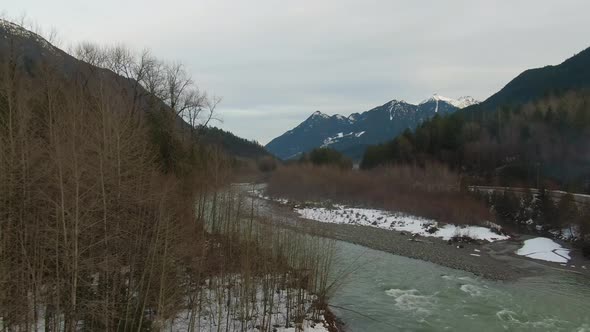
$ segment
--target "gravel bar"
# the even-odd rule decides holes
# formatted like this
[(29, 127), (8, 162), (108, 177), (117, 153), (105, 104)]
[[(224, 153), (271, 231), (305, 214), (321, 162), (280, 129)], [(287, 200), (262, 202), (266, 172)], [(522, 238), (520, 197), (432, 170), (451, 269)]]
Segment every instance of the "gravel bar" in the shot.
[(414, 240), (411, 234), (407, 233), (367, 226), (326, 223), (301, 218), (290, 206), (258, 198), (255, 198), (259, 216), (268, 217), (274, 221), (283, 223), (284, 227), (311, 234), (356, 244), (373, 249), (411, 258), (418, 259), (455, 269), (463, 270), (488, 279), (497, 280), (514, 280), (524, 277), (536, 275), (554, 270), (560, 270), (582, 274), (590, 276), (587, 271), (571, 271), (562, 267), (557, 264), (534, 260), (513, 254), (521, 245), (521, 239), (513, 239), (488, 243), (461, 243), (459, 248), (457, 243), (450, 244), (442, 239), (431, 237), (418, 237)]

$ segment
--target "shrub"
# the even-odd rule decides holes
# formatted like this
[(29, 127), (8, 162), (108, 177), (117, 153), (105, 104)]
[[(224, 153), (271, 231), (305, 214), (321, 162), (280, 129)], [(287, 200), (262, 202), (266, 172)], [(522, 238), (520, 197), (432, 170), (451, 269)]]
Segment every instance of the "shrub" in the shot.
[(277, 167), (277, 162), (274, 158), (269, 156), (270, 157), (265, 157), (261, 158), (258, 162), (258, 168), (261, 172), (265, 172), (266, 173), (274, 171)]
[(395, 166), (365, 171), (360, 171), (327, 167), (315, 167), (311, 165), (297, 165), (279, 168), (269, 179), (267, 190), (270, 195), (288, 198), (295, 201), (326, 200), (347, 204), (363, 205), (400, 212), (451, 223), (479, 224), (487, 220), (492, 220), (492, 216), (484, 202), (458, 189), (459, 177), (437, 163), (423, 168), (416, 166)]
[(336, 166), (343, 169), (352, 169), (352, 161), (341, 153), (333, 149), (327, 148), (317, 148), (305, 154), (301, 158), (301, 162), (309, 162), (317, 166)]

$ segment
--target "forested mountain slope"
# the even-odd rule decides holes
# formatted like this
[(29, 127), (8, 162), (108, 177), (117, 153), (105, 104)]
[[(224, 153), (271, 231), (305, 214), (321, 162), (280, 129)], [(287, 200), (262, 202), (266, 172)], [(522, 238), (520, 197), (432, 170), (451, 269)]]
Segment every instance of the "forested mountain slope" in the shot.
[(390, 142), (368, 148), (361, 165), (365, 168), (370, 168), (385, 164), (396, 163), (423, 163), (429, 160), (441, 161), (466, 174), (474, 177), (476, 183), (485, 184), (515, 185), (535, 187), (546, 186), (587, 192), (590, 181), (590, 90), (578, 90), (547, 97), (513, 108), (505, 106), (494, 111), (461, 112), (448, 116), (435, 117), (419, 126), (414, 132), (407, 131)]
[(571, 90), (575, 90), (590, 87), (590, 48), (588, 48), (557, 65), (550, 65), (540, 68), (530, 69), (525, 71), (512, 80), (503, 88), (480, 104), (478, 107), (485, 110), (493, 110), (502, 106), (517, 106), (540, 98), (549, 94), (559, 94)]

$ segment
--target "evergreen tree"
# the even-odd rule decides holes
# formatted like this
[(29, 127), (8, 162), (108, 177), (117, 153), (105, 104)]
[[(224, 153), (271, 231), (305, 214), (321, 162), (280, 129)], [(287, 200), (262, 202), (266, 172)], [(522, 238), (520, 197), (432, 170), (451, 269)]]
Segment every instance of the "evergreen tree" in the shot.
[(552, 199), (545, 188), (541, 188), (535, 197), (535, 202), (533, 206), (535, 219), (536, 224), (541, 225), (547, 227), (553, 227), (558, 226), (558, 222), (556, 216), (556, 208), (554, 203)]
[(571, 193), (568, 193), (562, 197), (558, 204), (557, 211), (557, 223), (560, 228), (569, 227), (571, 232), (571, 226), (575, 224), (579, 215), (579, 213), (574, 197)]
[(518, 215), (520, 207), (520, 203), (518, 197), (514, 193), (509, 191), (502, 192), (495, 195), (496, 201), (494, 208), (496, 212), (499, 219), (505, 223), (510, 224), (518, 224)]

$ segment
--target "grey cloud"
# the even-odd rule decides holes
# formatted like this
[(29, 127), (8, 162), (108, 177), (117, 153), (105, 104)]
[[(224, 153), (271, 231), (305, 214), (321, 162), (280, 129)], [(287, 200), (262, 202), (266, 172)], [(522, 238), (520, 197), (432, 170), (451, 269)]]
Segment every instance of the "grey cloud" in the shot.
[(136, 48), (149, 47), (159, 57), (185, 62), (201, 87), (224, 98), (219, 110), (224, 122), (218, 125), (239, 135), (265, 143), (299, 123), (315, 110), (345, 115), (366, 110), (392, 99), (403, 99), (415, 103), (435, 92), (452, 97), (470, 95), (483, 100), (525, 69), (559, 62), (590, 45), (583, 32), (590, 31), (589, 2), (576, 0), (558, 2), (549, 0), (497, 1), (419, 1), (359, 0), (289, 1), (257, 0), (248, 1), (210, 0), (127, 1), (105, 0), (99, 2), (19, 0), (7, 5), (8, 15), (16, 15), (25, 12), (42, 26), (56, 29), (69, 42), (88, 40), (104, 43), (124, 43)]

